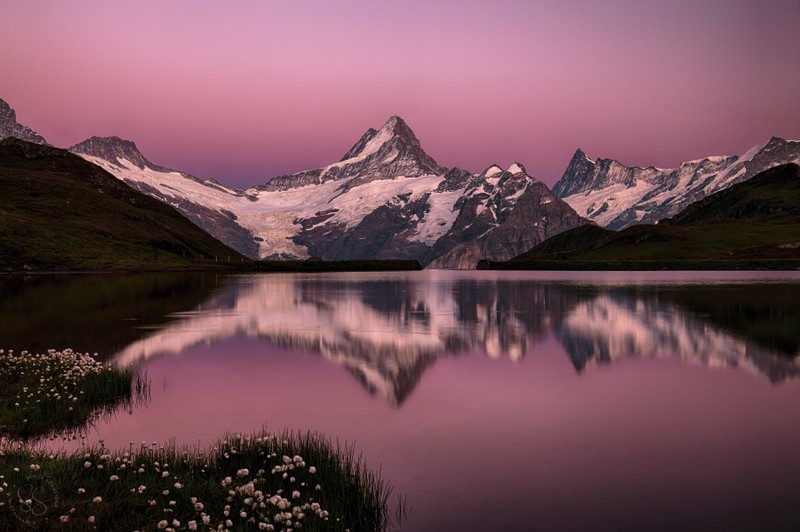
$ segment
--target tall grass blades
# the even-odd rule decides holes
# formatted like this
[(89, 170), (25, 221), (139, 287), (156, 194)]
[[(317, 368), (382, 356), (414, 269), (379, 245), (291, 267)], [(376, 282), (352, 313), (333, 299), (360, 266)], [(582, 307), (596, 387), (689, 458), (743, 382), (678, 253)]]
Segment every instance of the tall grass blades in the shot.
[(21, 513), (32, 519), (33, 499), (24, 500), (23, 488), (32, 484), (31, 475), (48, 483), (53, 493), (35, 518), (35, 526), (42, 530), (283, 530), (383, 531), (390, 526), (389, 498), (392, 487), (367, 468), (352, 446), (335, 445), (320, 435), (289, 433), (271, 435), (264, 430), (252, 435), (225, 435), (208, 450), (131, 442), (129, 451), (112, 453), (101, 447), (69, 454), (48, 455), (20, 444), (0, 451), (0, 530), (14, 529)]
[(0, 438), (17, 439), (28, 439), (56, 434), (65, 431), (80, 429), (102, 414), (111, 412), (122, 405), (129, 405), (134, 397), (142, 398), (148, 394), (148, 385), (145, 379), (134, 377), (132, 370), (115, 368), (99, 361), (93, 356), (66, 349), (62, 351), (51, 350), (41, 354), (0, 350)]

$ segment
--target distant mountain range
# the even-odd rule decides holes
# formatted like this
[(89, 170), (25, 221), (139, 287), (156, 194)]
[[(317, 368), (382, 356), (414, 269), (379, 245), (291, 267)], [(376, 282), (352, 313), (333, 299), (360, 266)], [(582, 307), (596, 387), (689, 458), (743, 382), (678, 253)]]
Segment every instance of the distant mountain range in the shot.
[(610, 159), (591, 160), (578, 148), (562, 177), (553, 187), (554, 193), (569, 204), (581, 215), (608, 229), (621, 229), (634, 224), (654, 223), (677, 214), (692, 203), (732, 185), (746, 180), (771, 167), (792, 162), (800, 164), (800, 142), (773, 137), (765, 144), (755, 146), (740, 156), (714, 156), (683, 163), (674, 169), (630, 167)]
[(770, 261), (773, 267), (796, 268), (800, 259), (800, 165), (789, 163), (765, 170), (746, 181), (740, 182), (693, 203), (671, 218), (662, 219), (657, 225), (645, 224), (631, 225), (618, 231), (588, 225), (566, 231), (543, 242), (510, 261), (493, 265), (502, 268), (548, 268), (562, 263), (563, 267), (601, 269), (606, 262), (610, 268), (622, 260), (624, 269), (630, 269), (641, 263), (645, 269), (680, 268), (729, 269), (738, 261), (756, 268), (759, 262)]
[[(654, 222), (676, 214), (691, 203), (778, 164), (800, 161), (800, 143), (774, 138), (741, 156), (713, 157), (685, 163), (674, 169), (628, 167), (610, 159), (591, 160), (579, 149), (553, 190), (528, 174), (519, 162), (505, 169), (493, 165), (478, 174), (438, 165), (422, 148), (412, 129), (399, 117), (393, 116), (378, 130), (370, 128), (338, 161), (323, 167), (270, 179), (266, 184), (240, 189), (156, 165), (143, 156), (133, 142), (114, 137), (93, 137), (71, 147), (71, 151), (102, 168), (134, 188), (174, 207), (191, 221), (227, 245), (254, 259), (290, 259), (316, 257), (328, 260), (359, 259), (416, 259), (425, 266), (441, 268), (474, 268), (480, 259), (509, 260), (562, 231), (593, 223), (615, 229), (638, 223)], [(45, 140), (30, 129), (16, 122), (15, 112), (0, 99), (0, 136), (15, 136), (43, 144)]]
[(235, 249), (253, 258), (284, 259), (317, 257), (328, 260), (365, 259), (417, 259), (423, 264), (446, 268), (471, 268), (485, 255), (509, 258), (564, 230), (587, 223), (540, 182), (528, 175), (521, 164), (514, 164), (505, 170), (493, 165), (478, 175), (458, 168), (448, 169), (439, 166), (421, 147), (415, 134), (400, 117), (391, 117), (379, 130), (369, 129), (339, 161), (320, 168), (274, 178), (266, 184), (246, 189), (229, 188), (212, 181), (203, 181), (187, 174), (153, 165), (131, 143), (114, 137), (90, 139), (69, 149), (140, 190), (170, 204), (200, 226)]

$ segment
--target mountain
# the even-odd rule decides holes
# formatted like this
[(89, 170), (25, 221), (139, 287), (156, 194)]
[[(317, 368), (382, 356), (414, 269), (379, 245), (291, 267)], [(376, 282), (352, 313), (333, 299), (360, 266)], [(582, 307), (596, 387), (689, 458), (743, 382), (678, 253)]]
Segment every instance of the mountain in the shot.
[(112, 137), (90, 139), (69, 149), (139, 190), (174, 206), (191, 220), (233, 248), (253, 258), (290, 259), (316, 257), (328, 260), (378, 259), (413, 259), (442, 268), (473, 268), (478, 260), (487, 256), (499, 259), (508, 259), (552, 235), (585, 222), (570, 207), (549, 192), (546, 186), (527, 174), (521, 164), (514, 164), (506, 171), (494, 166), (477, 175), (462, 169), (441, 167), (426, 153), (410, 127), (399, 116), (392, 116), (379, 130), (370, 128), (337, 163), (289, 175), (279, 176), (262, 185), (243, 190), (223, 186), (212, 180), (204, 180), (150, 163), (131, 142)]
[(40, 144), (47, 144), (44, 138), (28, 127), (17, 122), (16, 116), (16, 112), (11, 108), (9, 104), (0, 98), (0, 140), (9, 137), (13, 137), (30, 142)]
[(239, 262), (242, 257), (191, 223), (172, 208), (132, 189), (102, 169), (65, 150), (12, 138), (0, 139), (0, 270), (56, 270), (151, 269), (207, 267), (230, 260)]
[(800, 163), (800, 142), (773, 137), (765, 144), (755, 146), (740, 156), (715, 156), (683, 163), (679, 167), (670, 169), (629, 167), (610, 159), (591, 160), (578, 148), (562, 177), (554, 186), (553, 192), (570, 205), (581, 215), (609, 229), (621, 229), (637, 223), (653, 223), (676, 214), (692, 203), (732, 185), (746, 180), (771, 167), (792, 162)]
[(99, 166), (135, 189), (172, 206), (198, 226), (217, 239), (246, 256), (257, 256), (258, 245), (251, 232), (236, 221), (236, 216), (223, 205), (215, 205), (217, 198), (224, 199), (242, 197), (242, 190), (226, 187), (213, 180), (204, 181), (190, 174), (155, 165), (142, 155), (135, 143), (115, 136), (107, 137), (92, 137), (69, 148), (70, 151)]
[(796, 267), (800, 265), (800, 166), (790, 163), (768, 169), (746, 181), (741, 182), (692, 204), (672, 218), (663, 220), (657, 225), (634, 225), (616, 232), (591, 225), (567, 231), (542, 242), (529, 251), (498, 267), (538, 267), (537, 263), (548, 262), (547, 266), (578, 266), (583, 262), (595, 269), (603, 264), (631, 267), (638, 264), (652, 268), (701, 266), (713, 269), (747, 267), (759, 267), (759, 261), (772, 261), (772, 267)]
[(546, 185), (530, 177), (520, 163), (513, 163), (506, 171), (494, 165), (469, 181), (459, 200), (461, 204), (457, 217), (449, 231), (435, 243), (430, 253), (432, 267), (468, 269), (475, 268), (479, 261), (487, 257), (498, 257), (494, 260), (506, 260), (518, 254), (520, 249), (527, 249), (553, 235), (587, 223), (553, 194)]

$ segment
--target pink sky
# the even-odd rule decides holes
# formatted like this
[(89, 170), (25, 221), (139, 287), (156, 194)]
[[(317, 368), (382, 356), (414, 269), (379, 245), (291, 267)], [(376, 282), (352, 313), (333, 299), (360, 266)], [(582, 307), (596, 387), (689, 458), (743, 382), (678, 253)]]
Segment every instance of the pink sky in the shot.
[(233, 184), (248, 185), (338, 160), (368, 127), (379, 127), (392, 113), (402, 115), (416, 133), (427, 152), (441, 164), (479, 171), (493, 163), (523, 162), (530, 174), (550, 184), (560, 177), (576, 147), (593, 157), (614, 157), (626, 164), (668, 166), (712, 154), (738, 154), (773, 135), (800, 140), (800, 4), (797, 0), (547, 1), (406, 0), (393, 2), (369, 0), (220, 1), (55, 2), (28, 0), (3, 5), (0, 38), (0, 96), (17, 110), (18, 119), (58, 146), (68, 146), (93, 135), (116, 135), (134, 140), (152, 162)]

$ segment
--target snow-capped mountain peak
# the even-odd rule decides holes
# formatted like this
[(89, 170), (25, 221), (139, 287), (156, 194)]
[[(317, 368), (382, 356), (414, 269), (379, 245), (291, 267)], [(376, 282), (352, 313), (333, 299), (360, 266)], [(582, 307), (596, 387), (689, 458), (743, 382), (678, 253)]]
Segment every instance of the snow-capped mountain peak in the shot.
[(286, 190), (333, 181), (342, 181), (341, 188), (345, 190), (374, 180), (393, 179), (400, 177), (420, 177), (428, 175), (442, 175), (448, 170), (441, 167), (423, 150), (417, 137), (401, 117), (395, 115), (391, 117), (377, 130), (370, 128), (346, 154), (342, 160), (321, 168), (302, 171), (295, 174), (276, 177), (257, 189), (265, 191)]
[(344, 156), (339, 162), (345, 162), (355, 159), (362, 160), (368, 156), (378, 152), (383, 146), (392, 141), (398, 141), (410, 144), (416, 148), (420, 148), (420, 143), (411, 129), (400, 116), (392, 115), (378, 131), (370, 127), (361, 138)]

